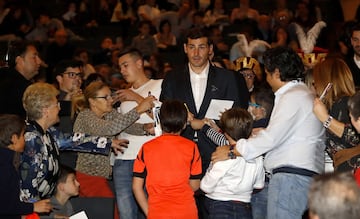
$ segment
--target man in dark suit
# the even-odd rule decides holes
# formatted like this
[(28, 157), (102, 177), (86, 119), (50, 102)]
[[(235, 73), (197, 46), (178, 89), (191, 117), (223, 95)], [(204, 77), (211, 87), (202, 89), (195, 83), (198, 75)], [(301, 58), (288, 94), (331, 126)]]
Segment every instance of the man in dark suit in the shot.
[(26, 114), (22, 104), (22, 97), (25, 90), (32, 82), (33, 77), (38, 73), (40, 67), (41, 61), (36, 47), (33, 43), (20, 41), (22, 42), (14, 42), (11, 46), (9, 54), (9, 68), (5, 67), (0, 69), (0, 114), (15, 114), (19, 115), (25, 119)]
[[(213, 53), (213, 46), (204, 32), (200, 29), (195, 28), (190, 30), (187, 35), (184, 45), (184, 50), (188, 58), (188, 62), (183, 69), (168, 73), (162, 84), (162, 91), (160, 97), (160, 101), (168, 99), (176, 99), (184, 102), (187, 106), (194, 119), (204, 119), (212, 99), (223, 100), (229, 100), (234, 101), (233, 107), (238, 106), (247, 109), (249, 97), (249, 94), (243, 77), (236, 76), (234, 72), (221, 68), (216, 67), (211, 64), (208, 57)], [(202, 160), (203, 174), (205, 172), (210, 162), (211, 154), (215, 149), (216, 145), (208, 139), (204, 133), (195, 131), (188, 125), (181, 135), (198, 143), (198, 146)], [(200, 218), (207, 218), (201, 212), (199, 208)]]

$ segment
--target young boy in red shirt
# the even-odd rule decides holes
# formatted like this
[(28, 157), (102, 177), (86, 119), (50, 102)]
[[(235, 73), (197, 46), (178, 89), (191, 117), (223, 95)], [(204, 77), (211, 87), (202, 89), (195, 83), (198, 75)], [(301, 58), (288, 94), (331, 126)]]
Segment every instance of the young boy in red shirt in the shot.
[[(194, 219), (198, 218), (197, 210), (194, 198), (194, 192), (199, 188), (201, 175), (202, 171), (201, 166), (201, 158), (196, 144), (192, 141), (180, 136), (181, 131), (185, 128), (187, 121), (187, 110), (183, 103), (174, 100), (170, 100), (163, 103), (160, 110), (160, 122), (163, 133), (162, 135), (144, 144), (139, 152), (134, 164), (133, 190), (137, 201), (144, 212), (148, 219), (156, 218), (157, 219), (167, 218), (188, 219)], [(148, 198), (146, 195), (143, 188), (145, 181)]]

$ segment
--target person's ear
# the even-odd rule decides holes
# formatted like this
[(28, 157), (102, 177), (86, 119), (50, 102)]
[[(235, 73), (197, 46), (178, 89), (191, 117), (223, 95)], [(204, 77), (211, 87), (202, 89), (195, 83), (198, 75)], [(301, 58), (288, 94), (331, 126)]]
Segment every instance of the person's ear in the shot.
[(15, 59), (15, 63), (16, 65), (22, 62), (23, 62), (23, 58), (21, 56), (17, 56)]
[(209, 55), (213, 54), (213, 44), (210, 44), (209, 47)]
[(56, 78), (57, 81), (60, 85), (63, 81), (63, 77), (61, 75), (57, 75)]
[(138, 68), (142, 68), (143, 66), (143, 61), (140, 59), (139, 59), (135, 62)]
[(185, 54), (187, 54), (188, 50), (187, 52), (187, 44), (185, 42), (183, 45)]
[(278, 68), (277, 67), (274, 71), (273, 76), (274, 77), (277, 79), (278, 79), (282, 78), (280, 76), (280, 72)]
[(14, 144), (15, 146), (17, 144), (19, 140), (19, 136), (16, 135), (18, 134), (13, 134), (11, 137), (11, 143), (8, 147), (9, 149), (14, 150), (15, 150)]

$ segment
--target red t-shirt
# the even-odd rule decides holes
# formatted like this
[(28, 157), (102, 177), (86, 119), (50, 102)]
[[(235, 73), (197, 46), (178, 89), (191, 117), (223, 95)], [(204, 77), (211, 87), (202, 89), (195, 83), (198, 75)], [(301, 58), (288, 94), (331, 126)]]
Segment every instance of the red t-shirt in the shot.
[(163, 218), (182, 218), (187, 219), (198, 218), (196, 205), (193, 197), (194, 193), (189, 183), (189, 179), (200, 179), (202, 171), (201, 168), (201, 158), (196, 144), (186, 138), (176, 135), (165, 134), (144, 144), (140, 150), (134, 164), (134, 176), (138, 177), (145, 178), (146, 187), (148, 195), (148, 207), (149, 205), (148, 219), (154, 218), (158, 219)]

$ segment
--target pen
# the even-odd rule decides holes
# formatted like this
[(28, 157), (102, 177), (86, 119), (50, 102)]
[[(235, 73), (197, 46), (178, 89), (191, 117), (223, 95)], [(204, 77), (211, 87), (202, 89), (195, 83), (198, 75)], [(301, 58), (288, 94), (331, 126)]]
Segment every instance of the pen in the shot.
[(187, 112), (189, 112), (189, 109), (186, 103), (184, 103), (185, 109), (186, 107)]
[[(148, 113), (152, 113), (152, 109), (150, 109), (146, 112)], [(151, 96), (152, 95), (150, 90), (149, 92), (148, 90), (148, 96)]]

